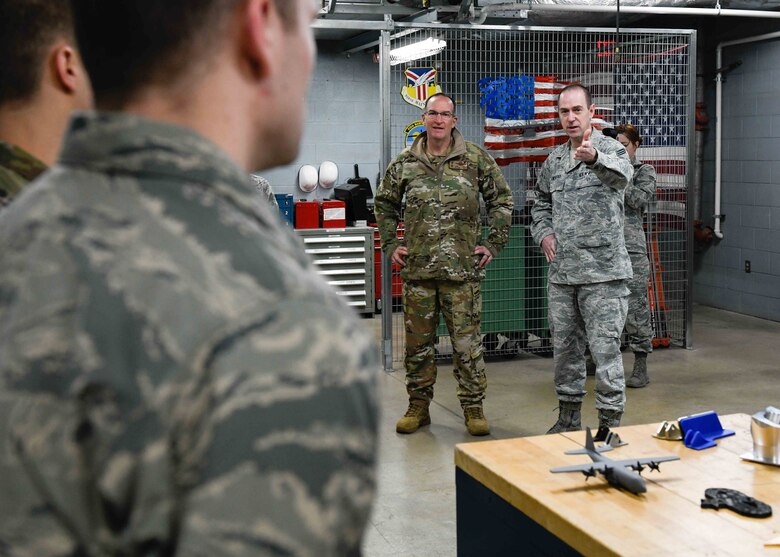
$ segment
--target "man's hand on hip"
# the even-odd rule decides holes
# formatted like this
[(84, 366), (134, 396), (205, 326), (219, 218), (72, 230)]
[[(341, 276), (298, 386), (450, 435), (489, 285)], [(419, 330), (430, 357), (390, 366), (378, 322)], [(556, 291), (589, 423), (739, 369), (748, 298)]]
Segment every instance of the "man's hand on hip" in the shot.
[(408, 249), (404, 246), (400, 246), (395, 249), (391, 257), (393, 263), (397, 264), (401, 267), (405, 267), (406, 265), (405, 257), (408, 255)]
[(488, 248), (484, 246), (478, 245), (474, 250), (474, 255), (480, 255), (481, 257), (477, 263), (477, 267), (484, 268), (493, 258), (492, 254)]

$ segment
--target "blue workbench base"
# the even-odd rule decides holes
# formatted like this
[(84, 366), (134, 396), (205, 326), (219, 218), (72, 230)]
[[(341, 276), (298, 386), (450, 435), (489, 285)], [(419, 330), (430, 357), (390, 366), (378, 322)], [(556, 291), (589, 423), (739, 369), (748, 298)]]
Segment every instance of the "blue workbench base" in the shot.
[(543, 556), (558, 557), (579, 556), (580, 554), (537, 523), (460, 469), (456, 467), (457, 543), (457, 557), (464, 557), (527, 557)]

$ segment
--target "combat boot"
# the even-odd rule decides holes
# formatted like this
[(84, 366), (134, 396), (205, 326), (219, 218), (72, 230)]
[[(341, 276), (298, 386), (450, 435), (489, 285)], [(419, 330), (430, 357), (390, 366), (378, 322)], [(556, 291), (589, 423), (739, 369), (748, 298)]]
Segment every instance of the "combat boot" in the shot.
[(606, 440), (608, 434), (611, 428), (619, 426), (623, 411), (603, 409), (598, 410), (599, 425), (597, 433), (594, 438), (594, 442), (598, 442)]
[(396, 425), (396, 430), (398, 433), (407, 434), (413, 433), (423, 426), (431, 423), (429, 411), (429, 402), (418, 399), (414, 399), (410, 401), (409, 406), (404, 416), (400, 418)]
[(586, 372), (586, 376), (595, 376), (597, 367), (592, 355), (589, 351), (585, 356)]
[(463, 408), (466, 426), (469, 433), (474, 436), (481, 436), (488, 435), (490, 431), (489, 424), (483, 412), (483, 409), (481, 405), (477, 405), (473, 406), (468, 406)]
[(557, 421), (546, 433), (551, 434), (570, 431), (577, 431), (581, 430), (581, 402), (561, 401), (559, 403), (559, 416)]
[(647, 352), (634, 352), (635, 358), (632, 374), (626, 381), (626, 386), (632, 388), (642, 388), (649, 384), (649, 378), (647, 368)]

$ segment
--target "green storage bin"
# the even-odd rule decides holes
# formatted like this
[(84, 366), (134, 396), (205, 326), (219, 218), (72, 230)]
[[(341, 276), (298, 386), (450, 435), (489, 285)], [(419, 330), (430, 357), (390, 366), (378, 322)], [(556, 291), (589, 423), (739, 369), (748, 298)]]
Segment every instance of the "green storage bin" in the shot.
[(548, 275), (548, 264), (542, 251), (534, 242), (528, 226), (525, 233), (526, 296), (526, 309), (524, 331), (524, 350), (548, 356), (552, 354), (552, 350), (548, 317), (548, 295), (547, 291)]
[[(488, 265), (485, 278), (482, 282), (482, 311), (481, 332), (485, 335), (487, 352), (501, 340), (496, 338), (499, 333), (513, 340), (519, 340), (525, 327), (526, 281), (524, 269), (526, 254), (525, 244), (526, 226), (513, 224), (508, 243), (494, 260)], [(449, 334), (442, 315), (437, 331), (437, 336), (448, 336)], [(483, 237), (487, 236), (489, 228), (483, 227)]]
[[(482, 283), (482, 296), (483, 300), (481, 329), (486, 356), (514, 356), (521, 350), (548, 356), (552, 353), (548, 316), (547, 284), (548, 266), (545, 256), (534, 243), (529, 226), (522, 224), (514, 224), (511, 230), (509, 241), (499, 255), (488, 266), (485, 278)], [(449, 334), (442, 315), (437, 330), (437, 336), (449, 338)], [(489, 232), (486, 226), (483, 230), (483, 237)]]

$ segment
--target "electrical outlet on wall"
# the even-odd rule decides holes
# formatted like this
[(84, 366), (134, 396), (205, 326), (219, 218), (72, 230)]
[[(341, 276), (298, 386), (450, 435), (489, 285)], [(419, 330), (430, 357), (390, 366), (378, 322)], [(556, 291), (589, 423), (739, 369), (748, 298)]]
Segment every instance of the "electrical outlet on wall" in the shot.
[(750, 260), (745, 260), (744, 267), (744, 269), (746, 273), (750, 273), (751, 271), (751, 264)]

